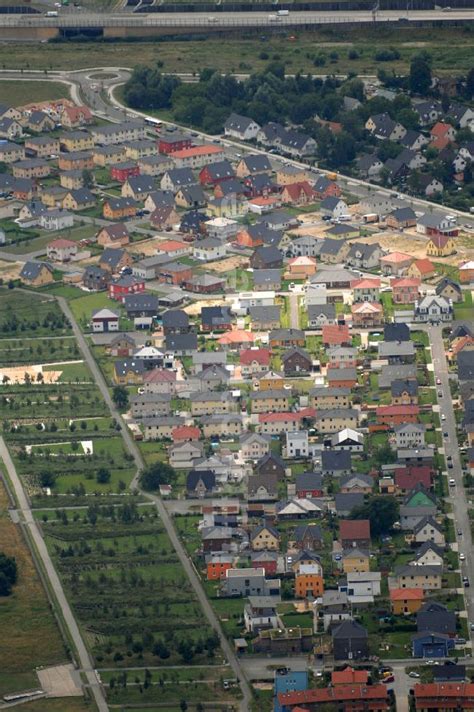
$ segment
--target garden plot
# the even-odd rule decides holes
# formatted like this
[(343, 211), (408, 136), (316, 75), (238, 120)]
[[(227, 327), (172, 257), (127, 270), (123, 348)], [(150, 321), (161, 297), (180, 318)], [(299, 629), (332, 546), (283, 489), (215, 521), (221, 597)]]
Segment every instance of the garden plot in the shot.
[[(62, 454), (66, 454), (74, 456), (89, 455), (89, 456), (93, 454), (93, 441), (91, 440), (84, 441), (78, 440), (56, 443), (39, 443), (24, 446), (27, 454), (31, 454), (34, 448), (40, 454), (54, 457)], [(82, 448), (82, 452), (78, 452), (78, 448)]]
[(77, 618), (86, 636), (97, 667), (142, 667), (181, 664), (204, 664), (210, 661), (221, 662), (216, 638), (211, 629), (203, 622), (201, 610), (188, 579), (183, 571), (154, 506), (137, 507), (133, 502), (116, 507), (92, 504), (87, 508), (73, 511), (60, 510), (40, 514), (45, 539), (67, 592)]

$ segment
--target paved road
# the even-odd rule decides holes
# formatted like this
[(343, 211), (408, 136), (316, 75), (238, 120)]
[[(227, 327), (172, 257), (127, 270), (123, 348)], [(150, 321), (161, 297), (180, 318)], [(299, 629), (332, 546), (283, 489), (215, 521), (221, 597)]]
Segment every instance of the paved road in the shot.
[[(222, 630), (220, 623), (211, 606), (192, 563), (185, 551), (177, 534), (171, 518), (160, 497), (144, 493), (149, 499), (155, 503), (164, 526), (190, 582), (209, 624), (218, 634), (223, 652), (240, 684), (243, 696), (241, 712), (245, 712), (249, 709), (252, 695), (246, 678), (234, 652)], [(58, 301), (64, 313), (70, 321), (80, 349), (87, 364), (91, 370), (97, 385), (114, 418), (119, 422), (127, 449), (133, 457), (137, 469), (137, 473), (130, 486), (134, 488), (138, 486), (138, 473), (144, 466), (143, 458), (126, 425), (111, 398), (107, 384), (71, 311), (67, 302), (64, 298), (58, 297)]]
[(40, 531), (34, 518), (21, 481), (17, 473), (4, 440), (0, 435), (0, 456), (4, 463), (15, 492), (19, 507), (26, 525), (33, 539), (37, 552), (40, 557), (65, 622), (76, 649), (79, 663), (85, 674), (99, 712), (108, 712), (108, 707), (103, 692), (93, 668), (93, 664), (70, 606)]
[(261, 12), (228, 12), (215, 14), (209, 13), (137, 13), (133, 14), (116, 12), (107, 14), (90, 12), (59, 12), (59, 16), (49, 18), (44, 15), (0, 15), (0, 27), (21, 28), (51, 27), (56, 28), (81, 27), (153, 27), (157, 28), (176, 27), (191, 27), (207, 31), (221, 28), (246, 27), (256, 27), (277, 28), (327, 24), (340, 24), (357, 23), (372, 24), (376, 21), (380, 23), (397, 23), (401, 18), (405, 23), (416, 23), (422, 21), (432, 21), (447, 22), (472, 20), (472, 10), (454, 10), (450, 12), (443, 12), (439, 9), (422, 11), (387, 11), (374, 13), (370, 11), (343, 11), (339, 12), (317, 11), (291, 12), (286, 16), (278, 17), (275, 13)]
[(290, 328), (295, 329), (299, 329), (299, 308), (298, 293), (289, 293), (289, 318)]
[[(450, 487), (449, 501), (452, 505), (456, 531), (462, 531), (462, 535), (457, 537), (459, 552), (463, 552), (466, 557), (465, 561), (462, 565), (462, 574), (468, 576), (473, 587), (474, 585), (474, 557), (472, 547), (471, 531), (466, 494), (462, 481), (462, 468), (457, 437), (456, 424), (449, 384), (448, 367), (442, 335), (442, 328), (433, 326), (427, 329), (431, 345), (435, 377), (441, 379), (441, 384), (436, 386), (437, 393), (442, 393), (442, 397), (437, 397), (440, 408), (440, 416), (445, 415), (445, 420), (440, 422), (443, 435), (443, 442), (445, 457), (452, 457), (453, 470), (447, 470), (449, 478), (453, 478), (456, 483), (456, 487)], [(469, 622), (474, 622), (474, 588), (469, 587), (465, 589), (466, 608)], [(448, 433), (448, 437), (444, 437), (444, 433)]]

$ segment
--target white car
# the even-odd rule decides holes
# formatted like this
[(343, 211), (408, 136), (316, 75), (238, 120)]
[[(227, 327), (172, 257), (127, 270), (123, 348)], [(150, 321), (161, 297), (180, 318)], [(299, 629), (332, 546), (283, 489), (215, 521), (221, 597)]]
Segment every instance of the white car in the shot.
[(464, 553), (460, 553), (459, 556), (460, 561), (464, 561), (465, 559), (466, 558)]
[(415, 671), (410, 671), (412, 672), (409, 672), (408, 676), (412, 678), (420, 678), (420, 674)]
[(446, 418), (445, 414), (442, 414), (441, 416), (441, 420), (444, 421), (446, 420)]
[(456, 483), (455, 482), (454, 478), (450, 478), (449, 481), (449, 486), (455, 486)]

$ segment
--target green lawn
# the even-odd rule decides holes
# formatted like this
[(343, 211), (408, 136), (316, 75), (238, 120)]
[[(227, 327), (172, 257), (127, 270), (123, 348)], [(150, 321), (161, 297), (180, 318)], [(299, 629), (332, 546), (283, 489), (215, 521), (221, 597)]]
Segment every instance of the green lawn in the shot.
[[(3, 103), (16, 107), (30, 103), (65, 98), (69, 98), (70, 94), (68, 85), (58, 82), (48, 81), (24, 81), (0, 80), (0, 93)], [(38, 68), (33, 61), (32, 68)]]
[(115, 309), (119, 308), (119, 303), (113, 300), (108, 297), (108, 291), (93, 293), (71, 300), (70, 307), (76, 320), (82, 325), (90, 321), (91, 315), (93, 310), (100, 309), (104, 307)]
[(454, 315), (455, 319), (460, 320), (472, 320), (474, 312), (473, 308), (472, 293), (471, 291), (464, 291), (464, 301), (458, 304), (454, 304)]

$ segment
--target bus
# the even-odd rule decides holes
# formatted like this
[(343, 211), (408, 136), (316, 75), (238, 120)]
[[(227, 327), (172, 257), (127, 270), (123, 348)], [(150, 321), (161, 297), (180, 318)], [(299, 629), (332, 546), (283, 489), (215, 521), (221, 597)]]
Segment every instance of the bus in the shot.
[(162, 121), (158, 119), (151, 117), (146, 117), (145, 120), (145, 124), (146, 124), (154, 128), (157, 133), (161, 131), (162, 125)]

